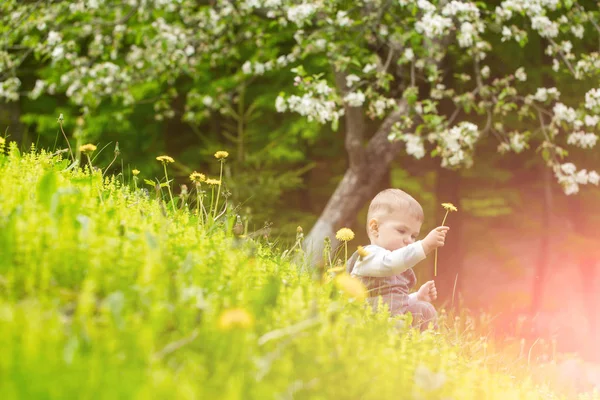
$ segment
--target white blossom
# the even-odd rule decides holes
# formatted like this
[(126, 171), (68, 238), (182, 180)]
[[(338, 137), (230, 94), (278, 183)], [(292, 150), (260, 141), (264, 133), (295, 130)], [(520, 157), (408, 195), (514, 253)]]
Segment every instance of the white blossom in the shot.
[(600, 121), (600, 117), (596, 116), (585, 115), (584, 120), (585, 125), (588, 126), (593, 127), (597, 125)]
[(360, 77), (354, 74), (349, 74), (351, 75), (346, 76), (346, 86), (348, 87), (352, 87), (354, 84), (355, 83), (360, 81)]
[(562, 103), (556, 103), (553, 109), (554, 115), (553, 119), (558, 122), (563, 121), (569, 123), (573, 123), (577, 117), (576, 112), (573, 108), (567, 106)]
[(574, 35), (576, 37), (580, 39), (582, 39), (584, 35), (584, 28), (583, 26), (578, 24), (571, 27), (571, 31)]
[(490, 70), (489, 66), (485, 65), (481, 70), (481, 76), (484, 78), (488, 78), (490, 74)]
[(406, 48), (404, 52), (403, 56), (406, 60), (410, 61), (414, 60), (415, 54), (414, 56), (414, 52), (412, 48)]
[(459, 46), (464, 48), (467, 47), (471, 47), (473, 44), (473, 38), (475, 33), (475, 29), (473, 25), (469, 22), (463, 22), (460, 27), (460, 31), (457, 37), (458, 39)]
[(534, 100), (541, 102), (545, 102), (550, 99), (556, 99), (560, 96), (560, 92), (554, 87), (550, 88), (538, 88), (536, 91), (535, 95), (533, 97)]
[(571, 133), (568, 137), (567, 143), (571, 145), (575, 145), (582, 148), (592, 148), (595, 146), (598, 139), (597, 135), (593, 133), (588, 133), (580, 131)]
[(246, 61), (242, 66), (242, 72), (247, 75), (251, 74), (252, 72), (252, 64), (250, 61)]
[(429, 38), (435, 38), (444, 35), (453, 24), (451, 19), (437, 14), (428, 13), (423, 16), (423, 18), (415, 24), (415, 30)]
[(303, 116), (307, 117), (308, 121), (316, 120), (321, 123), (333, 120), (339, 118), (339, 112), (334, 101), (321, 98), (317, 98), (312, 95), (312, 93), (305, 93), (302, 97), (295, 95), (290, 96), (287, 100), (287, 104), (290, 110), (298, 113)]
[(515, 153), (519, 153), (526, 149), (527, 147), (527, 143), (525, 140), (525, 135), (517, 132), (514, 132), (510, 134), (510, 147)]
[(370, 63), (365, 65), (362, 71), (363, 73), (367, 74), (376, 69), (377, 67), (377, 65), (373, 63)]
[(351, 25), (353, 21), (347, 16), (347, 12), (341, 10), (337, 12), (336, 17), (336, 24), (341, 27), (343, 27)]
[(279, 95), (276, 100), (275, 106), (277, 111), (277, 112), (281, 113), (286, 111), (287, 109), (287, 105), (285, 99), (280, 95)]
[(585, 95), (585, 107), (588, 109), (593, 110), (597, 108), (600, 104), (600, 89), (595, 89), (595, 88), (588, 91)]
[(521, 67), (517, 69), (515, 73), (515, 78), (520, 81), (526, 81), (527, 79), (527, 75), (523, 67)]
[(358, 107), (362, 106), (365, 101), (365, 94), (360, 91), (355, 91), (357, 92), (352, 92), (347, 94), (344, 98), (345, 102), (352, 107)]
[(61, 34), (55, 31), (51, 31), (48, 33), (47, 42), (49, 46), (54, 46), (61, 42), (62, 40), (62, 38)]
[(402, 139), (406, 144), (406, 153), (418, 159), (422, 159), (425, 155), (425, 150), (423, 141), (421, 137), (417, 135), (411, 134), (402, 134)]
[(21, 81), (15, 77), (11, 77), (0, 83), (0, 99), (5, 99), (9, 102), (12, 101), (16, 101), (19, 99), (19, 95), (18, 90), (21, 85)]
[(540, 36), (548, 38), (555, 38), (558, 34), (558, 23), (550, 21), (548, 17), (543, 15), (538, 15), (531, 18), (532, 28), (538, 31)]
[(307, 22), (317, 10), (317, 6), (314, 4), (310, 4), (304, 3), (299, 5), (291, 7), (287, 9), (287, 19), (292, 22), (301, 27)]
[(416, 3), (417, 3), (417, 7), (426, 13), (430, 13), (436, 10), (436, 8), (433, 4), (426, 0), (417, 0)]

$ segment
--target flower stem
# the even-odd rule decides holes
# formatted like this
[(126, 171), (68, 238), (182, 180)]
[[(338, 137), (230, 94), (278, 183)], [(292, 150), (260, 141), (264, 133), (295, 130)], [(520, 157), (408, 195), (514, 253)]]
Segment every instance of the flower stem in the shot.
[(222, 182), (222, 177), (223, 169), (224, 159), (221, 159), (220, 173), (219, 178), (219, 182), (217, 196), (216, 200), (215, 207), (213, 210), (213, 219), (217, 218), (216, 217), (216, 213), (218, 208), (218, 205), (220, 194)]
[[(71, 157), (73, 162), (75, 162), (75, 158), (72, 151), (69, 140), (68, 139), (63, 129), (62, 122), (60, 122), (59, 125), (62, 133), (67, 143)], [(88, 158), (89, 160), (89, 157)]]
[(169, 181), (166, 165), (166, 163), (163, 163), (164, 170), (169, 194), (172, 207), (173, 207), (173, 211), (176, 212), (175, 205), (172, 194)]
[[(437, 276), (437, 262), (438, 254), (438, 250), (436, 247), (435, 251), (434, 262), (434, 276)], [(441, 226), (444, 226), (445, 221), (449, 211), (450, 210), (446, 210), (446, 213), (443, 219)]]
[(348, 259), (347, 245), (347, 241), (344, 241), (345, 257), (345, 264), (343, 265), (347, 265)]

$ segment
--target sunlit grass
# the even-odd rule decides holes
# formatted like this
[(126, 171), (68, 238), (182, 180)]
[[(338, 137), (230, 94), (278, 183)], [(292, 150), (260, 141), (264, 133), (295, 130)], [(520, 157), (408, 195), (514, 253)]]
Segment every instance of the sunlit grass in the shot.
[(513, 353), (482, 335), (489, 323), (465, 313), (456, 317), (441, 313), (440, 331), (414, 332), (401, 317), (391, 321), (385, 313), (373, 314), (364, 308), (359, 296), (335, 279), (341, 272), (326, 272), (326, 280), (306, 270), (288, 254), (301, 255), (302, 230), (298, 229), (296, 246), (286, 253), (263, 238), (252, 239), (241, 229), (234, 235), (234, 227), (241, 223), (229, 206), (219, 204), (220, 184), (214, 200), (197, 185), (195, 193), (204, 203), (176, 202), (169, 187), (168, 195), (161, 194), (168, 176), (149, 193), (137, 187), (137, 172), (130, 187), (122, 178), (102, 177), (102, 172), (91, 168), (66, 170), (71, 162), (42, 151), (22, 154), (13, 145), (0, 156), (0, 391), (3, 399), (65, 398), (290, 399), (539, 399), (560, 398), (532, 380), (527, 355), (519, 348)]

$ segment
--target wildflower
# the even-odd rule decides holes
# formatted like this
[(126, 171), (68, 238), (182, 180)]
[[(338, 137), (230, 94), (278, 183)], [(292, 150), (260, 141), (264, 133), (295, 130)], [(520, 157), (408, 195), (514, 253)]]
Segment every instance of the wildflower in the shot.
[(249, 312), (241, 308), (237, 308), (235, 309), (230, 309), (223, 312), (220, 316), (218, 322), (218, 326), (220, 330), (230, 330), (237, 327), (242, 328), (250, 328), (253, 324), (253, 319)]
[(297, 233), (303, 233), (303, 228), (300, 226), (298, 226), (297, 229)]
[(341, 274), (336, 277), (335, 282), (336, 286), (341, 290), (347, 295), (357, 300), (362, 301), (366, 299), (367, 295), (367, 291), (365, 287), (360, 280), (357, 279), (348, 274)]
[(92, 144), (86, 144), (81, 146), (80, 146), (79, 150), (81, 151), (79, 152), (85, 153), (85, 154), (94, 152), (97, 148), (98, 147)]
[(203, 174), (202, 174), (195, 171), (190, 175), (190, 180), (194, 182), (199, 183), (206, 181), (206, 176)]
[[(441, 204), (444, 209), (446, 209), (446, 212), (442, 222), (442, 226), (444, 225), (449, 212), (452, 211), (457, 211), (457, 207), (455, 206), (451, 203), (443, 203)], [(435, 251), (434, 262), (434, 276), (437, 276), (437, 260), (438, 250), (436, 247)]]
[(446, 210), (451, 211), (457, 211), (457, 207), (455, 206), (451, 203), (443, 203), (441, 204)]
[(357, 252), (360, 257), (363, 258), (368, 256), (369, 254), (364, 248), (363, 246), (358, 246), (357, 248)]
[(226, 151), (218, 151), (213, 155), (218, 159), (224, 159), (228, 157), (229, 153)]
[(210, 179), (206, 179), (206, 183), (210, 185), (220, 185), (221, 183), (221, 181), (220, 180), (212, 179), (208, 178)]
[(341, 229), (337, 231), (336, 236), (337, 239), (341, 241), (347, 242), (353, 239), (354, 239), (354, 233), (351, 229), (347, 228), (341, 228)]
[(6, 142), (5, 138), (1, 137), (0, 138), (0, 148), (4, 146)]
[(156, 157), (156, 160), (159, 161), (164, 164), (173, 163), (174, 163), (174, 159), (172, 157), (165, 155), (160, 156)]
[(132, 169), (132, 173), (134, 176), (138, 176), (140, 172), (139, 170), (135, 169), (133, 171)]

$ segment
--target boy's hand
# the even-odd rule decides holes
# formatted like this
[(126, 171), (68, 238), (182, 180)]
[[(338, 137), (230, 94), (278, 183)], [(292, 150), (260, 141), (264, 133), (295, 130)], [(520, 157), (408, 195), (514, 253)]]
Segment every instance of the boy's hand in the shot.
[(421, 286), (417, 293), (417, 300), (431, 302), (437, 299), (437, 290), (435, 284), (433, 280), (427, 282)]
[(446, 226), (439, 226), (431, 231), (422, 241), (423, 249), (426, 254), (430, 254), (429, 253), (437, 248), (444, 246), (446, 234), (450, 228)]

